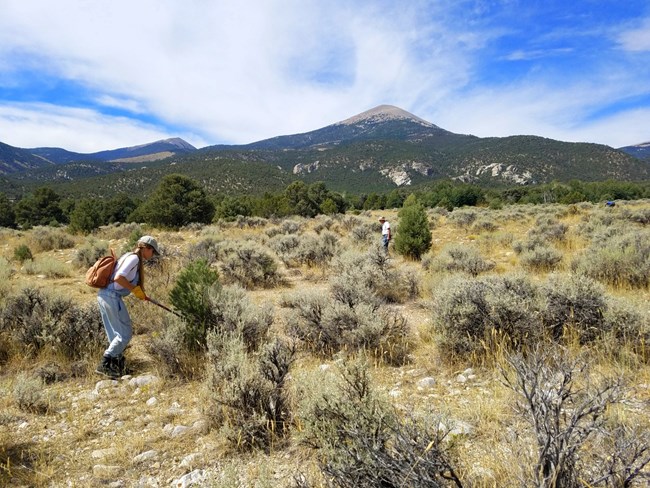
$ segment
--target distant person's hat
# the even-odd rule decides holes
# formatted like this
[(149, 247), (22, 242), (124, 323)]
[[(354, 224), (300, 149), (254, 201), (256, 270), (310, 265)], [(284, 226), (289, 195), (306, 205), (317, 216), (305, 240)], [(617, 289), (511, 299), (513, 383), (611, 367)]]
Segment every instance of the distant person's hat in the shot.
[(141, 237), (137, 242), (142, 243), (152, 247), (155, 253), (156, 254), (160, 254), (158, 244), (156, 240), (152, 236), (146, 235)]
[(379, 218), (379, 221), (386, 221), (386, 220), (383, 216)]

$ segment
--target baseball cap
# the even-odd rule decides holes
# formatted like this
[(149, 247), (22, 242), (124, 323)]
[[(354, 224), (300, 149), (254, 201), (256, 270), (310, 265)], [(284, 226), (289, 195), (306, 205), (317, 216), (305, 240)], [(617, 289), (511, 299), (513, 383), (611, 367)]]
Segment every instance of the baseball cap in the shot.
[(141, 237), (138, 241), (139, 243), (143, 243), (147, 245), (151, 246), (156, 254), (160, 254), (158, 244), (156, 240), (152, 236), (146, 235)]

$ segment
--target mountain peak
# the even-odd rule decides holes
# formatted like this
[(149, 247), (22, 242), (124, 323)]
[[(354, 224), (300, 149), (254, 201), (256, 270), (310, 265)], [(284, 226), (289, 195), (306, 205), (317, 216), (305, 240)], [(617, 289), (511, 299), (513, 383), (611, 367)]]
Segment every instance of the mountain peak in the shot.
[(398, 107), (391, 105), (380, 105), (376, 107), (339, 122), (340, 125), (353, 125), (368, 121), (375, 122), (383, 122), (391, 120), (410, 120), (427, 127), (436, 128), (435, 125), (408, 112)]

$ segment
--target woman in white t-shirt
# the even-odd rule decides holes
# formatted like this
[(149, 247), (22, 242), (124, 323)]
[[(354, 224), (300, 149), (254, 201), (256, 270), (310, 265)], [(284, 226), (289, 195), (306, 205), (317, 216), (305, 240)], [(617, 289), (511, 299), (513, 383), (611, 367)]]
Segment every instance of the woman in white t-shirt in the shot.
[(96, 367), (96, 372), (113, 378), (121, 376), (125, 371), (125, 362), (123, 353), (132, 337), (132, 323), (127, 309), (122, 298), (132, 293), (141, 300), (148, 300), (144, 290), (144, 279), (143, 262), (159, 254), (159, 248), (156, 240), (150, 236), (143, 236), (138, 240), (135, 250), (121, 256), (117, 263), (109, 285), (99, 290), (98, 295), (99, 309), (109, 343), (108, 347), (104, 352), (101, 363)]

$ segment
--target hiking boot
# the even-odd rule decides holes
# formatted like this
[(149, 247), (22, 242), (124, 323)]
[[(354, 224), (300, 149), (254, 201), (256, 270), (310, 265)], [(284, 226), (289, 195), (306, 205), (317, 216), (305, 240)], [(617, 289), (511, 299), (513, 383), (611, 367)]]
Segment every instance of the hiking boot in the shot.
[(115, 364), (115, 358), (108, 356), (103, 356), (101, 363), (97, 367), (95, 372), (109, 377), (112, 379), (117, 379), (121, 376)]
[(113, 362), (114, 365), (120, 376), (127, 374), (126, 363), (125, 358), (121, 353), (120, 355), (114, 358), (112, 358)]

